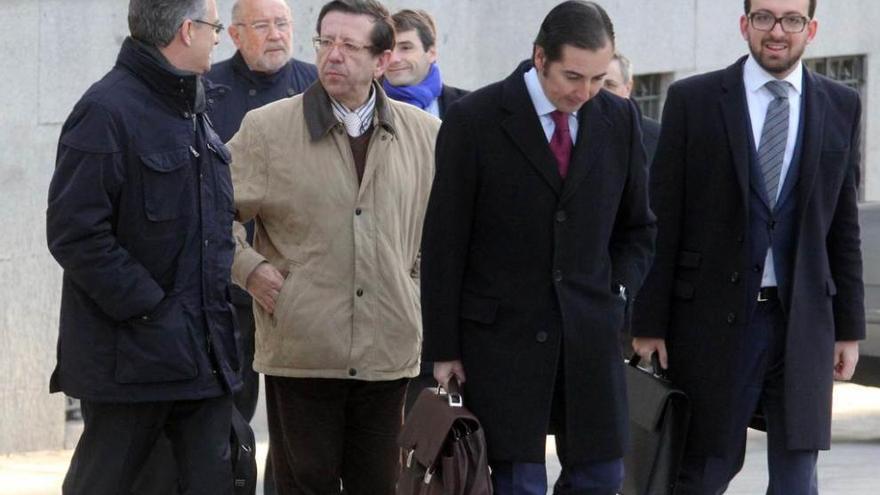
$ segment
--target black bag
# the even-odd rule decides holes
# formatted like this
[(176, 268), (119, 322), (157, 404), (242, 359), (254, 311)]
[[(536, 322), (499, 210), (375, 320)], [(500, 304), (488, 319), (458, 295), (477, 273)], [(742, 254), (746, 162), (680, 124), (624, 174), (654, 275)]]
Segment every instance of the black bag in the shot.
[[(640, 357), (635, 353), (626, 366), (627, 391), (629, 404), (630, 444), (624, 459), (625, 473), (622, 495), (664, 495), (673, 494), (684, 450), (690, 414), (689, 400), (683, 392), (675, 388), (663, 375), (644, 370), (638, 367)], [(661, 370), (655, 353), (653, 357), (654, 370)]]
[(238, 495), (254, 495), (256, 491), (257, 477), (257, 467), (255, 455), (255, 437), (252, 428), (240, 413), (237, 408), (233, 407), (232, 411), (230, 440), (231, 458), (233, 473), (233, 494)]
[(447, 394), (440, 388), (427, 388), (422, 390), (406, 419), (404, 426), (398, 438), (398, 444), (404, 451), (405, 461), (397, 487), (397, 495), (492, 495), (492, 490), (484, 432), (477, 418), (464, 407), (457, 383), (454, 378), (450, 382), (450, 389)]

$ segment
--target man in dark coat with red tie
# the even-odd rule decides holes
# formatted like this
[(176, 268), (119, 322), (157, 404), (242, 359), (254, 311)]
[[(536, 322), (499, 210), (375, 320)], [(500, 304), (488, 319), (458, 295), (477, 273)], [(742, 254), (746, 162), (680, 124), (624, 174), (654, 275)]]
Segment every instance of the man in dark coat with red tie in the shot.
[(630, 296), (638, 290), (652, 258), (655, 220), (648, 207), (645, 155), (639, 130), (639, 115), (633, 103), (599, 89), (614, 51), (613, 25), (604, 10), (593, 2), (567, 1), (554, 8), (544, 20), (534, 44), (532, 60), (521, 65), (506, 79), (466, 95), (447, 111), (437, 142), (437, 170), (425, 223), (421, 277), (424, 332), (423, 359), (435, 361), (435, 377), (444, 384), (454, 376), (464, 384), (465, 404), (480, 418), (485, 428), (496, 493), (546, 493), (545, 446), (547, 433), (555, 433), (562, 469), (556, 493), (616, 493), (622, 478), (622, 458), (627, 438), (627, 410), (624, 372), (618, 342)]

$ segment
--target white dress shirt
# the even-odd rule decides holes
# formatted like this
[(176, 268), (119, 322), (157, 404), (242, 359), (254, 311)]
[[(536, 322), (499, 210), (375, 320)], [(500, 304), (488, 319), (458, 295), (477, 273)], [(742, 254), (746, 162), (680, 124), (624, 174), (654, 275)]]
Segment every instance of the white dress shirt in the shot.
[[(530, 97), (545, 133), (546, 138), (549, 143), (555, 130), (555, 124), (550, 114), (557, 109), (545, 94), (538, 78), (537, 70), (534, 67), (524, 74), (524, 80)], [(573, 147), (576, 143), (578, 127), (577, 113), (569, 113), (569, 128)]]
[[(750, 54), (743, 66), (743, 77), (750, 120), (756, 149), (760, 149), (760, 141), (767, 110), (774, 97), (765, 84), (777, 79), (763, 69)], [(801, 61), (783, 81), (787, 82), (786, 86), (788, 94), (789, 106), (789, 119), (788, 134), (776, 197), (777, 200), (784, 186), (786, 177), (791, 164), (798, 135), (801, 107), (801, 100), (803, 80), (803, 67)], [(777, 286), (772, 249), (768, 249), (763, 272), (761, 287), (773, 287)]]

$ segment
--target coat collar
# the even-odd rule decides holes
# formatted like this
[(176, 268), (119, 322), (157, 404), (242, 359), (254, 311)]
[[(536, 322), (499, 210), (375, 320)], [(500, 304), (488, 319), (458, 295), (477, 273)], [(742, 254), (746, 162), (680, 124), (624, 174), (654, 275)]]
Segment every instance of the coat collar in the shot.
[(556, 161), (550, 149), (537, 113), (528, 92), (523, 76), (532, 66), (531, 61), (523, 61), (502, 84), (501, 108), (509, 115), (501, 122), (501, 126), (539, 174), (563, 201), (570, 197), (586, 176), (607, 142), (610, 126), (610, 122), (605, 112), (605, 95), (601, 92), (581, 107), (578, 113), (578, 133), (576, 143), (571, 155), (571, 164), (567, 178), (563, 181), (559, 175)]
[(736, 176), (740, 185), (742, 205), (748, 205), (750, 141), (747, 134), (748, 130), (748, 105), (746, 99), (743, 78), (743, 67), (746, 57), (742, 57), (724, 70), (722, 74), (720, 103)]
[(206, 108), (205, 90), (201, 76), (194, 73), (178, 69), (170, 64), (156, 47), (146, 44), (128, 36), (124, 41), (117, 59), (117, 65), (127, 70), (161, 96), (180, 113), (186, 115), (190, 113), (203, 113)]
[(244, 59), (240, 51), (236, 51), (231, 60), (231, 66), (233, 71), (249, 82), (260, 87), (272, 87), (280, 81), (284, 80), (288, 77), (289, 73), (292, 69), (290, 61), (284, 64), (279, 70), (274, 73), (262, 73), (251, 70)]
[[(327, 135), (332, 129), (344, 125), (337, 120), (332, 110), (330, 97), (318, 80), (303, 93), (303, 104), (305, 121), (312, 141), (316, 141)], [(373, 86), (376, 96), (374, 123), (386, 128), (393, 135), (398, 135), (394, 126), (394, 120), (389, 107), (388, 98), (378, 83), (374, 81)]]
[(823, 147), (825, 118), (828, 96), (820, 79), (805, 67), (804, 72), (804, 85), (802, 97), (804, 98), (804, 111), (801, 117), (803, 124), (803, 139), (801, 149), (798, 181), (796, 185), (798, 189), (798, 204), (801, 214), (807, 212), (806, 203), (810, 196), (820, 164), (821, 152)]

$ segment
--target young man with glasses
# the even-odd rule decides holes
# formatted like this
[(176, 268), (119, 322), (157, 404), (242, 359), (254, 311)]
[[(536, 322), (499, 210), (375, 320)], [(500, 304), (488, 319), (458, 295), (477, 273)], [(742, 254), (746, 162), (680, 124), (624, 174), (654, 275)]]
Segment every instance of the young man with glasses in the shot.
[(650, 274), (635, 305), (633, 347), (645, 360), (655, 351), (675, 382), (691, 399), (692, 419), (676, 493), (693, 494), (721, 493), (743, 465), (748, 425), (762, 425), (768, 433), (769, 494), (817, 494), (816, 452), (830, 448), (833, 380), (850, 380), (858, 359), (858, 341), (865, 337), (865, 314), (857, 204), (860, 104), (856, 91), (807, 70), (800, 58), (817, 33), (816, 0), (747, 0), (739, 28), (751, 52), (728, 68), (679, 81), (670, 87), (664, 110), (661, 134), (651, 174), (652, 207), (658, 218), (657, 254)]
[(376, 81), (387, 70), (395, 37), (388, 11), (375, 0), (333, 0), (320, 9), (315, 39), (319, 81), (300, 95), (266, 105), (247, 114), (238, 133), (230, 141), (237, 221), (256, 221), (253, 245), (238, 231), (233, 278), (255, 298), (256, 340), (254, 368), (265, 375), (268, 420), (275, 484), (279, 494), (340, 493), (340, 483), (349, 494), (393, 494), (399, 471), (399, 450), (396, 445), (407, 381), (418, 373), (420, 334), (418, 256), (423, 216), (433, 175), (433, 150), (439, 120), (418, 109), (389, 99)]
[(47, 238), (50, 251), (64, 270), (57, 365), (50, 382), (51, 389), (81, 399), (84, 427), (62, 488), (63, 494), (127, 494), (161, 433), (167, 436), (174, 451), (183, 492), (195, 494), (232, 494), (233, 483), (228, 454), (233, 393), (240, 385), (234, 313), (228, 298), (230, 266), (235, 247), (232, 238), (232, 189), (228, 152), (204, 115), (215, 94), (203, 85), (202, 74), (209, 70), (219, 24), (215, 0), (160, 1), (131, 0), (128, 17), (131, 36), (124, 41), (115, 67), (81, 97), (62, 129), (47, 211)]

